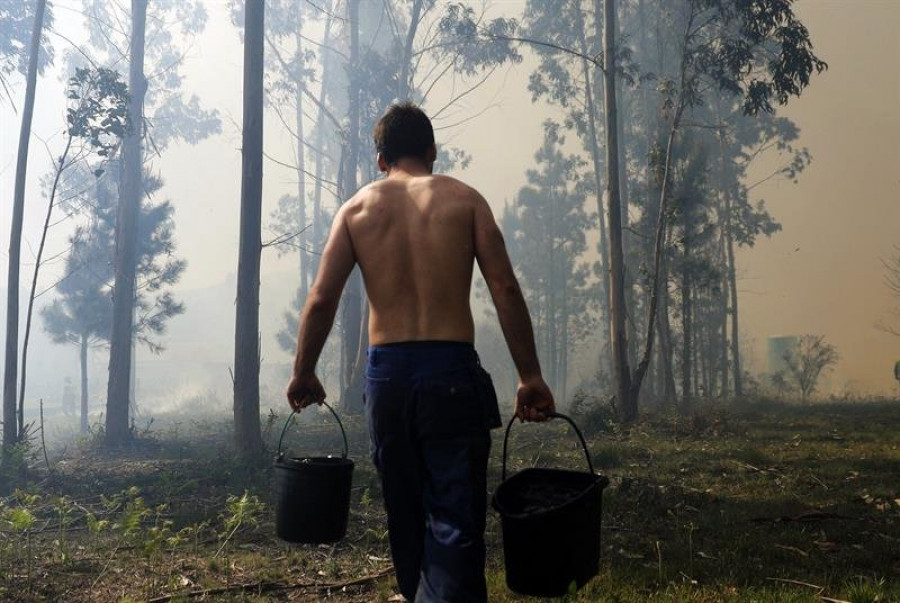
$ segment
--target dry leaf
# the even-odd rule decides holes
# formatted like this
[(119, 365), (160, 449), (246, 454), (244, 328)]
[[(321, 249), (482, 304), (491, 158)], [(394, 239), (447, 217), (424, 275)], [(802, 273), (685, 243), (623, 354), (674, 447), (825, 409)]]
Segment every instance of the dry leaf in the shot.
[(773, 545), (777, 548), (795, 553), (800, 555), (804, 557), (808, 557), (809, 556), (807, 552), (803, 550), (793, 546), (777, 544)]

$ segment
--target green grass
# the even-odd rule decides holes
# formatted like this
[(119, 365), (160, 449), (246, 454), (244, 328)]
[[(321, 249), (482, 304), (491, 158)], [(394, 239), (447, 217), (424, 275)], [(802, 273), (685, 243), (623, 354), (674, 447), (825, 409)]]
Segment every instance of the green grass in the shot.
[[(715, 602), (900, 601), (900, 403), (781, 405), (769, 403), (740, 410), (712, 405), (687, 418), (660, 411), (624, 431), (607, 432), (585, 424), (592, 461), (612, 481), (604, 496), (600, 575), (567, 601), (649, 602)], [(248, 471), (237, 464), (227, 446), (227, 425), (206, 424), (172, 432), (162, 427), (150, 440), (116, 456), (87, 448), (69, 454), (52, 475), (37, 475), (27, 489), (40, 496), (7, 498), (0, 508), (0, 601), (141, 601), (159, 595), (237, 584), (342, 583), (389, 567), (385, 522), (378, 483), (370, 463), (364, 423), (350, 419), (348, 425), (352, 456), (357, 460), (348, 538), (332, 547), (287, 546), (273, 538), (271, 464)], [(510, 443), (510, 470), (531, 466), (585, 467), (584, 456), (564, 423), (514, 426)], [(538, 601), (514, 595), (505, 586), (499, 518), (488, 511), (488, 580), (491, 602)], [(339, 437), (326, 419), (313, 418), (289, 436), (291, 445), (306, 452), (333, 452)], [(249, 519), (217, 557), (229, 516), (228, 496), (246, 491), (267, 505)], [(330, 601), (385, 601), (395, 592), (392, 576), (331, 594)], [(319, 600), (321, 592), (299, 589), (268, 592), (234, 592), (206, 598), (215, 601)], [(501, 432), (497, 430), (490, 468), (490, 489), (500, 481)], [(125, 507), (137, 494), (124, 495), (118, 508), (107, 499), (137, 485), (143, 505)], [(109, 524), (97, 532), (88, 529), (87, 513)], [(37, 518), (29, 525), (18, 520), (23, 509)]]
[[(900, 452), (900, 403), (859, 404), (797, 406), (769, 405), (739, 412), (711, 406), (695, 419), (661, 415), (642, 421), (626, 434), (598, 434), (589, 439), (594, 461), (613, 480), (604, 497), (603, 557), (600, 576), (579, 593), (572, 601), (820, 601), (822, 596), (851, 601), (900, 601)], [(492, 601), (522, 600), (504, 591), (499, 551), (495, 546), (491, 577)], [(538, 464), (576, 467), (584, 461), (571, 448), (558, 456), (538, 458)], [(549, 427), (527, 426), (520, 429), (522, 438), (537, 437), (541, 430), (552, 430), (552, 441), (566, 443), (565, 428), (561, 425)], [(530, 465), (535, 457), (519, 459), (520, 466)]]

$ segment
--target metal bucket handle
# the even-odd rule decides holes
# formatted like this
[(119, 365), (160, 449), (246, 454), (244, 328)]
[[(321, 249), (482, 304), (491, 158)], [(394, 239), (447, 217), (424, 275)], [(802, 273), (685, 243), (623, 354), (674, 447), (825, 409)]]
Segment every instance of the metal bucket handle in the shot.
[[(341, 431), (343, 439), (343, 445), (342, 458), (346, 459), (348, 455), (348, 440), (342, 423), (338, 415), (330, 405), (323, 401), (319, 403), (326, 407), (336, 419)], [(282, 430), (278, 445), (278, 452), (277, 459), (280, 460), (284, 457), (284, 452), (282, 449), (282, 444), (285, 433), (293, 418), (299, 412), (295, 410), (289, 416)]]
[[(567, 416), (563, 414), (555, 412), (550, 412), (545, 415), (550, 418), (559, 418), (563, 419), (571, 425), (579, 439), (582, 446), (589, 469), (591, 474), (594, 474), (594, 470), (585, 440), (580, 430), (573, 420)], [(507, 447), (510, 430), (516, 418), (515, 414), (509, 421), (507, 425), (503, 445), (502, 481), (506, 481)]]

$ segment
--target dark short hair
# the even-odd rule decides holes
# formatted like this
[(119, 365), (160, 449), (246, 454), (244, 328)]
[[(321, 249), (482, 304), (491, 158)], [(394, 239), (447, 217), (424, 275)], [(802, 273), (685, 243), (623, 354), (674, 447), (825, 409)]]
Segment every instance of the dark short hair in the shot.
[(433, 128), (431, 122), (422, 109), (411, 103), (401, 103), (392, 105), (376, 124), (374, 131), (374, 141), (377, 152), (381, 154), (388, 165), (395, 165), (402, 157), (412, 157), (425, 161), (429, 150), (435, 143)]

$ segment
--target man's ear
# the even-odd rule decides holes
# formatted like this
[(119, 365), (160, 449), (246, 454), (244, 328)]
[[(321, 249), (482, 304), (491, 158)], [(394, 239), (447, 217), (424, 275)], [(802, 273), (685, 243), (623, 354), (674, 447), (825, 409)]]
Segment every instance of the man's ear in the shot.
[(377, 155), (377, 164), (380, 172), (387, 172), (389, 168), (388, 162), (384, 159), (383, 155), (379, 152)]
[(426, 164), (428, 164), (430, 170), (432, 170), (437, 157), (437, 152), (436, 145), (432, 144), (427, 152), (426, 159)]

